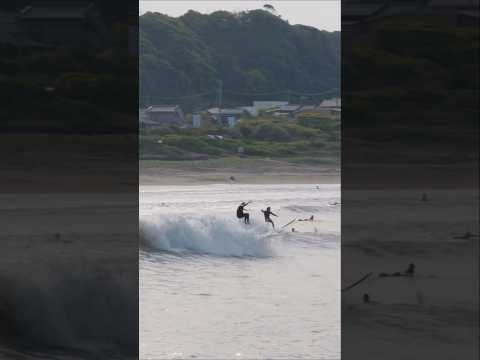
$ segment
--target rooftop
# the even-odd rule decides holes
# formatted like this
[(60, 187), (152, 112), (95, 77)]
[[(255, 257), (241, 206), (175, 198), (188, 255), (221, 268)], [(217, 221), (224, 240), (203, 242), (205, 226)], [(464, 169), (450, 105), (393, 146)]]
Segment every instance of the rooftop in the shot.
[(179, 105), (175, 105), (159, 106), (155, 105), (153, 106), (149, 106), (146, 110), (146, 112), (175, 112), (179, 110), (180, 109)]
[(287, 112), (294, 111), (298, 110), (300, 107), (300, 105), (283, 105), (276, 109), (276, 111), (283, 111)]
[(220, 112), (223, 114), (242, 115), (245, 111), (244, 109), (232, 108), (224, 108), (220, 110), (219, 108), (210, 108), (212, 109), (208, 109), (208, 112), (213, 115), (219, 114)]
[(341, 107), (341, 99), (339, 98), (334, 98), (332, 99), (327, 99), (322, 101), (319, 106), (321, 108), (328, 107), (326, 108), (333, 107)]

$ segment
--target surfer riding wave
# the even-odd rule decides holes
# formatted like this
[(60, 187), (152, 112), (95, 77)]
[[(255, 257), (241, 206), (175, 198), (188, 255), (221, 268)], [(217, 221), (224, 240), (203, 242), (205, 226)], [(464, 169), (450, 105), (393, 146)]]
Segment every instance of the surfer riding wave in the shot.
[(251, 202), (243, 202), (238, 206), (237, 211), (237, 217), (238, 219), (242, 219), (243, 217), (245, 225), (246, 224), (249, 224), (249, 213), (243, 212), (245, 211), (245, 207)]

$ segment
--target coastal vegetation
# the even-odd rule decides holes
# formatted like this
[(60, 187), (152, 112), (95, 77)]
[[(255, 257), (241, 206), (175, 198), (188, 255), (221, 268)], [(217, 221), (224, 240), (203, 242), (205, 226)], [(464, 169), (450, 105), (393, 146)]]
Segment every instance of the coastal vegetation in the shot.
[(140, 137), (140, 159), (177, 160), (208, 159), (229, 156), (283, 158), (287, 157), (296, 158), (314, 159), (326, 156), (339, 159), (340, 151), (340, 121), (333, 119), (321, 119), (313, 117), (305, 117), (294, 123), (283, 119), (261, 118), (242, 119), (234, 128), (218, 128), (209, 124), (197, 129), (173, 127), (169, 126), (157, 129), (141, 130)]

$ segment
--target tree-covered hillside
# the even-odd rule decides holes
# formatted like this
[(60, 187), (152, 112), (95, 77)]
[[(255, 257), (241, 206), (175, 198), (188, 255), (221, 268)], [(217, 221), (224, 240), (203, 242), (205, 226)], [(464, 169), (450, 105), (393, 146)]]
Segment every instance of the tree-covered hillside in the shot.
[(151, 95), (160, 98), (183, 96), (213, 91), (216, 87), (218, 79), (223, 81), (226, 102), (245, 102), (253, 100), (248, 94), (239, 99), (231, 92), (250, 93), (264, 93), (288, 90), (295, 92), (320, 92), (340, 87), (340, 33), (322, 31), (308, 26), (292, 25), (267, 11), (255, 10), (250, 12), (234, 13), (219, 11), (206, 15), (191, 11), (180, 17), (174, 18), (158, 13), (146, 13), (140, 17), (140, 91), (141, 99)]

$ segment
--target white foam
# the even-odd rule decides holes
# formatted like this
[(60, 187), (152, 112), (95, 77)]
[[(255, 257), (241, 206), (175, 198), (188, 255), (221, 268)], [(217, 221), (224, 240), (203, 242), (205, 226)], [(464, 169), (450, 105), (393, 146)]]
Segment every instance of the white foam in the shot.
[(265, 225), (246, 225), (236, 219), (229, 219), (213, 216), (202, 216), (176, 215), (171, 219), (161, 215), (157, 218), (141, 219), (140, 224), (140, 237), (143, 246), (163, 251), (183, 253), (208, 254), (222, 256), (239, 256), (267, 257), (273, 255), (272, 240), (269, 234), (269, 228)]

